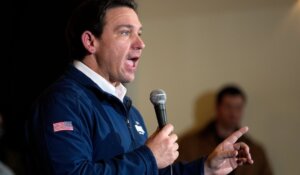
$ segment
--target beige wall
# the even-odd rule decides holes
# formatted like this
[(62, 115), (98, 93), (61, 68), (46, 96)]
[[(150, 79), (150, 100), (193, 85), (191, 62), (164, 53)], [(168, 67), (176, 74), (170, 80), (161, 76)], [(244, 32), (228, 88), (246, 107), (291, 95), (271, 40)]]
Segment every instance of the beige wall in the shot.
[[(295, 0), (228, 0), (224, 1), (216, 0), (139, 0), (141, 21), (144, 27), (143, 35), (146, 45), (135, 82), (129, 85), (129, 93), (145, 118), (150, 134), (156, 128), (157, 124), (153, 108), (149, 100), (149, 94), (152, 89), (161, 88), (165, 90), (168, 96), (167, 109), (169, 117), (169, 121), (175, 125), (177, 134), (181, 134), (193, 127), (203, 125), (212, 114), (212, 94), (225, 83), (239, 83), (248, 94), (249, 100), (243, 124), (250, 126), (250, 135), (265, 146), (276, 175), (299, 175), (300, 141), (299, 137), (300, 129), (300, 18), (300, 2)], [(194, 113), (198, 113), (202, 118), (195, 119)]]

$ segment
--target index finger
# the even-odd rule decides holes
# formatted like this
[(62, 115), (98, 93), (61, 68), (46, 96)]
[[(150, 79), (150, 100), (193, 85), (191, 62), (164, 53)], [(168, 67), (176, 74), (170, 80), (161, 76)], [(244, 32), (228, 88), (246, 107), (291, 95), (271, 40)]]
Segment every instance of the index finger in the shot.
[(250, 129), (248, 127), (244, 127), (242, 128), (241, 128), (237, 131), (236, 131), (228, 137), (225, 141), (233, 144), (234, 143), (243, 135)]

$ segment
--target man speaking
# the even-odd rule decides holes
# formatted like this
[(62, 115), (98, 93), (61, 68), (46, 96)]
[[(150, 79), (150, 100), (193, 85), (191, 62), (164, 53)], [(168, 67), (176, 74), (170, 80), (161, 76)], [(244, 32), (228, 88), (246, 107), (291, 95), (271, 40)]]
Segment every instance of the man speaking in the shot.
[(174, 127), (170, 124), (165, 125), (162, 129), (155, 132), (148, 138), (147, 131), (141, 115), (126, 95), (126, 89), (122, 84), (132, 82), (145, 45), (141, 38), (142, 26), (137, 15), (135, 2), (131, 0), (87, 0), (74, 11), (67, 28), (67, 36), (71, 58), (74, 60), (62, 77), (42, 94), (35, 105), (32, 117), (28, 123), (28, 137), (31, 150), (31, 174), (56, 175), (144, 175), (170, 174), (179, 175), (227, 174), (240, 165), (253, 163), (248, 146), (243, 143), (235, 143), (237, 139), (247, 132), (248, 128), (242, 128), (234, 133), (225, 140), (208, 156), (189, 163), (177, 163), (170, 166), (178, 156), (177, 135), (173, 133)]

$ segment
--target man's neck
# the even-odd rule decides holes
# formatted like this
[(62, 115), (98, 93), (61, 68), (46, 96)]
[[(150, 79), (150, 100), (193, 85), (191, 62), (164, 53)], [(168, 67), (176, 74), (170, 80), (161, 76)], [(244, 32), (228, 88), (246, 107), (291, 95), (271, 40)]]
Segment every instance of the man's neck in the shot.
[(117, 84), (113, 84), (108, 81), (98, 73), (92, 69), (87, 65), (79, 61), (74, 61), (74, 63), (73, 63), (76, 68), (88, 77), (104, 91), (116, 97), (122, 101), (123, 101), (124, 98), (126, 94), (126, 89), (121, 83)]
[(232, 134), (236, 129), (237, 128), (232, 128), (223, 126), (220, 122), (216, 122), (216, 131), (218, 136), (222, 138), (226, 138)]
[(121, 82), (116, 82), (110, 79), (110, 77), (104, 73), (100, 68), (99, 70), (99, 64), (95, 58), (91, 56), (89, 56), (85, 57), (82, 61), (82, 63), (89, 67), (91, 69), (98, 74), (104, 78), (104, 79), (115, 87), (116, 87), (121, 84), (119, 83)]

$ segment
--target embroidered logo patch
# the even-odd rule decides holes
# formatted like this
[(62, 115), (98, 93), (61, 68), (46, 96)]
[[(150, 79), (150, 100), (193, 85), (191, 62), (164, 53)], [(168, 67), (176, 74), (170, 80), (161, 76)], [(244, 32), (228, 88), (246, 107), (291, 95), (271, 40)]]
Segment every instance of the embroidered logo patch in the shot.
[(142, 135), (146, 134), (145, 133), (144, 129), (143, 128), (139, 123), (140, 122), (136, 122), (135, 127), (138, 133)]
[(65, 131), (73, 131), (74, 129), (71, 121), (65, 121), (61, 122), (53, 123), (53, 130), (54, 132)]

